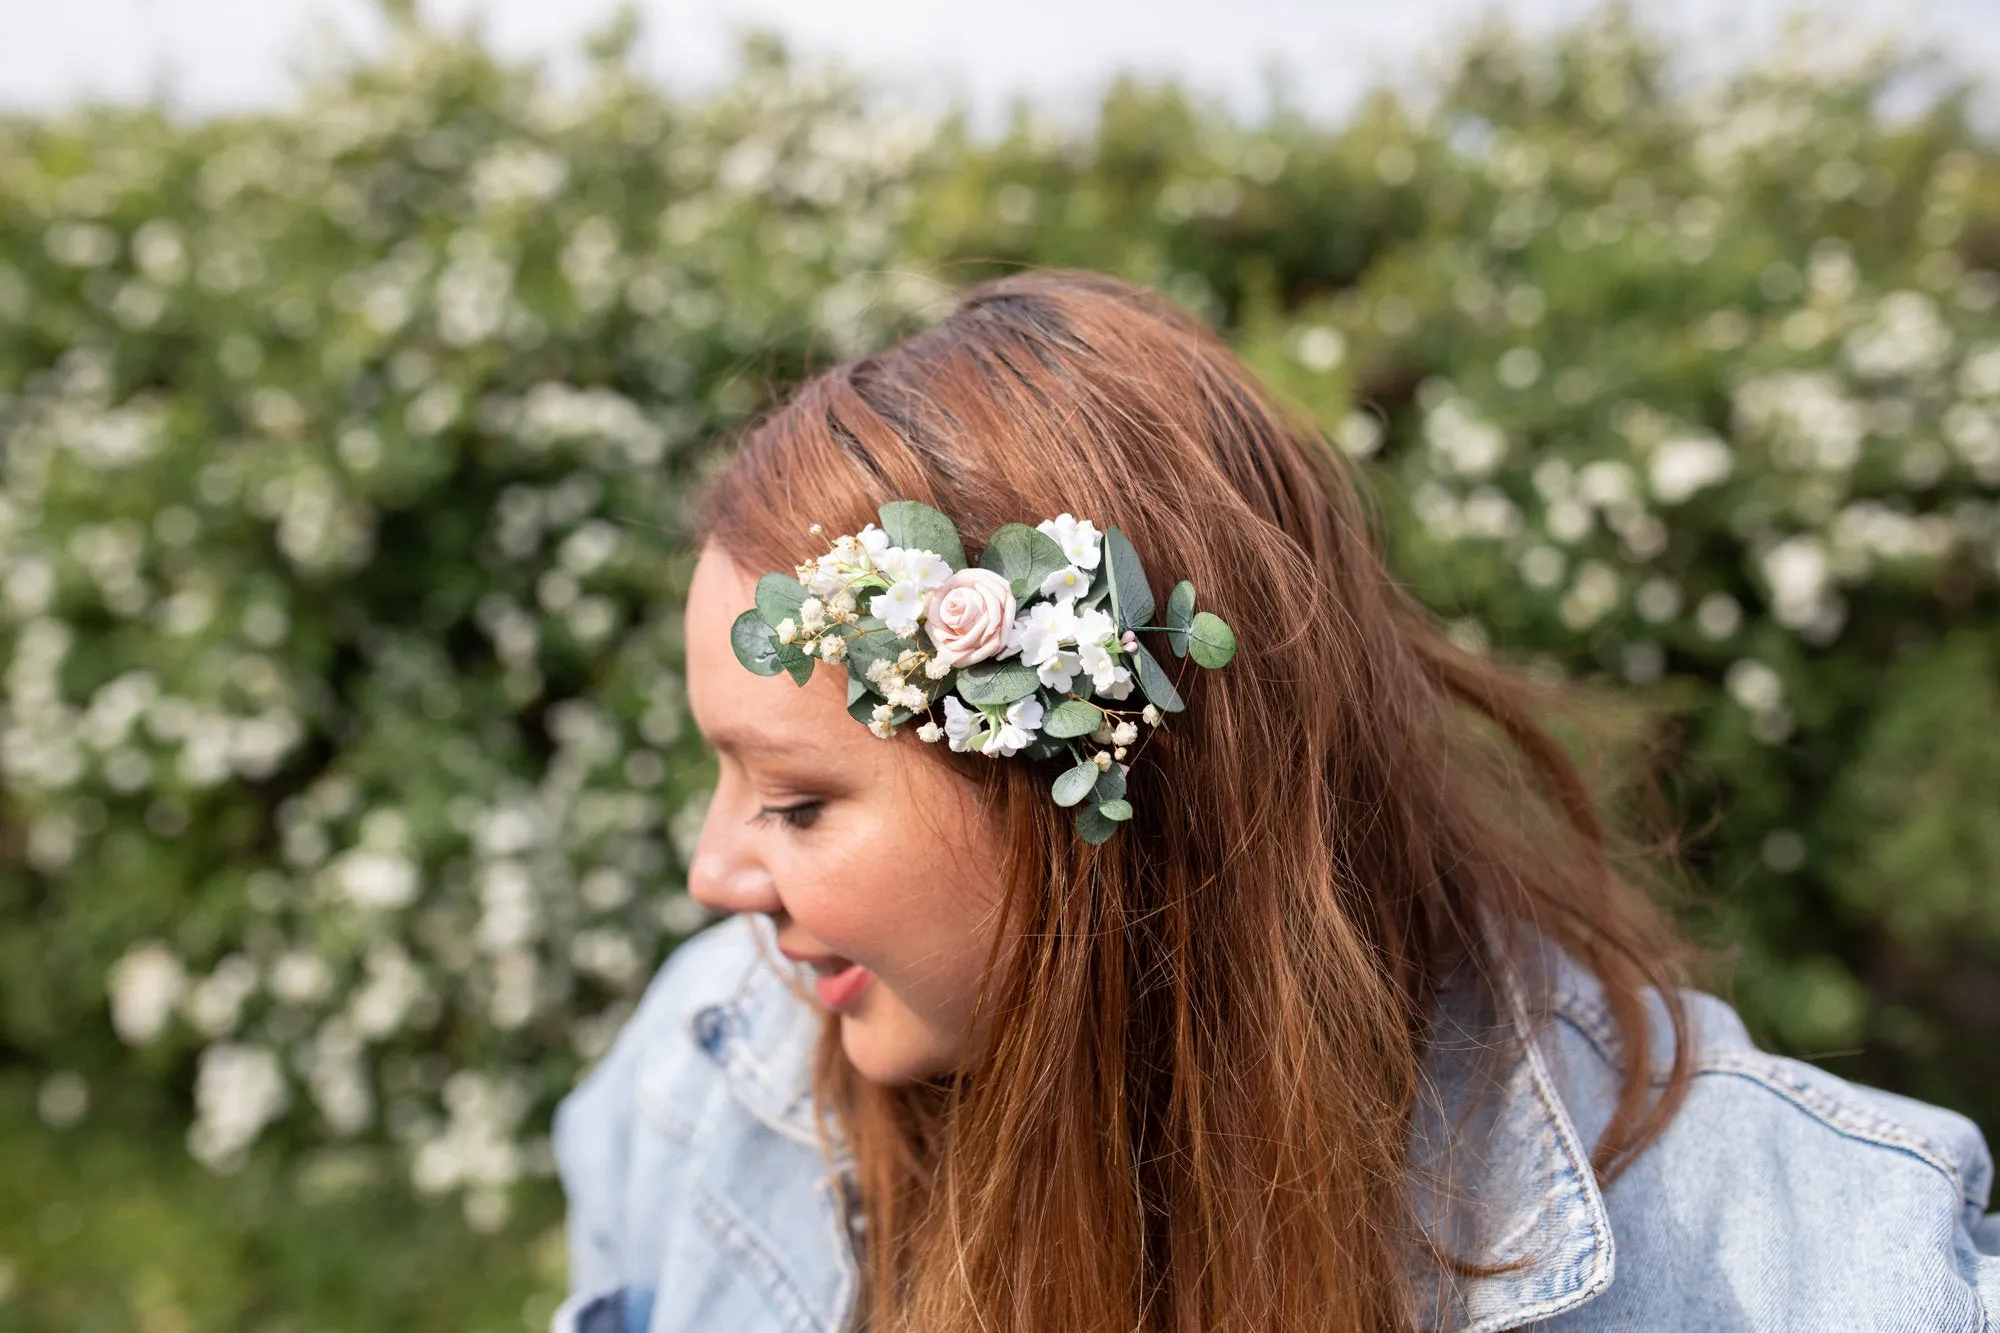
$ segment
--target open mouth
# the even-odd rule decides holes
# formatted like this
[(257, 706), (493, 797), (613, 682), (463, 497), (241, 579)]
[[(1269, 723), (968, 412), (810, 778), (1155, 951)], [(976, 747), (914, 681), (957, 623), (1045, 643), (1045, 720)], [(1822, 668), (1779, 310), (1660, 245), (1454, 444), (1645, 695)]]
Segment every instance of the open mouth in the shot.
[(815, 974), (814, 989), (821, 1003), (832, 1012), (845, 1012), (857, 1002), (873, 976), (864, 966), (844, 960), (837, 959), (824, 962), (816, 962), (811, 965)]

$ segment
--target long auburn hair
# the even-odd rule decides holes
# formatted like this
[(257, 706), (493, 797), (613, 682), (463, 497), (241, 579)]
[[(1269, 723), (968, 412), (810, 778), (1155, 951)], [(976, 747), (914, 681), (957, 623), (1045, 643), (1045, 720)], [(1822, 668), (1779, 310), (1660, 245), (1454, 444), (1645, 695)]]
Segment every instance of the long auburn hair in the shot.
[[(1006, 849), (1001, 926), (961, 1065), (948, 1077), (909, 1087), (875, 1087), (851, 1069), (829, 1015), (813, 1079), (821, 1115), (854, 1155), (865, 1249), (859, 1315), (877, 1333), (1203, 1333), (1405, 1328), (1425, 1321), (1424, 1298), (1411, 1299), (1411, 1143), (1430, 1013), (1449, 977), (1498, 987), (1500, 928), (1524, 928), (1560, 945), (1600, 979), (1626, 1050), (1621, 1097), (1593, 1156), (1606, 1179), (1657, 1136), (1677, 1105), (1689, 1071), (1676, 937), (1652, 899), (1618, 870), (1597, 800), (1542, 722), (1557, 694), (1454, 646), (1389, 576), (1350, 468), (1299, 416), (1279, 405), (1214, 333), (1157, 295), (1091, 272), (1032, 270), (974, 287), (941, 322), (886, 351), (819, 373), (751, 431), (703, 495), (701, 532), (749, 570), (788, 569), (810, 552), (809, 523), (855, 532), (890, 498), (918, 499), (949, 514), (974, 550), (999, 525), (1071, 512), (1124, 530), (1161, 590), (1184, 577), (1236, 628), (1241, 650), (1225, 670), (1180, 674), (1187, 707), (1136, 751), (1128, 781), (1139, 817), (1102, 847), (1087, 846), (1049, 796), (1045, 766), (923, 749), (979, 784)], [(1657, 986), (1676, 1038), (1669, 1077), (1657, 1087), (1644, 992)], [(1466, 1267), (1432, 1241), (1424, 1253), (1440, 1273)]]

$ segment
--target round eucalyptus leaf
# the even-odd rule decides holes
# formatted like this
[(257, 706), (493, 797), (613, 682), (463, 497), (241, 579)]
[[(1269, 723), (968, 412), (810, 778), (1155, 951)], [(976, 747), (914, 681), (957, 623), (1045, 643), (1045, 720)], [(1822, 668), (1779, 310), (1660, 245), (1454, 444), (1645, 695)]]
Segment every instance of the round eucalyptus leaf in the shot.
[(1226, 665), (1235, 655), (1237, 645), (1234, 633), (1230, 626), (1218, 616), (1206, 611), (1194, 615), (1189, 635), (1189, 653), (1199, 665), (1205, 668), (1219, 668)]
[(1133, 816), (1133, 807), (1125, 799), (1116, 799), (1099, 803), (1096, 808), (1104, 818), (1117, 822), (1124, 822)]
[(785, 618), (798, 618), (799, 608), (809, 594), (795, 577), (773, 572), (764, 574), (759, 580), (755, 590), (755, 604), (757, 612), (766, 623), (774, 628)]
[(966, 568), (966, 556), (960, 535), (950, 518), (934, 508), (915, 501), (903, 500), (883, 504), (878, 511), (879, 524), (894, 546), (930, 551), (938, 555), (955, 571)]
[(1065, 700), (1046, 713), (1041, 728), (1041, 734), (1061, 738), (1086, 735), (1096, 730), (1103, 720), (1103, 713), (1096, 707), (1080, 700)]
[(1169, 596), (1162, 623), (1166, 627), (1168, 647), (1177, 658), (1184, 657), (1188, 650), (1188, 637), (1186, 632), (1193, 619), (1196, 595), (1194, 586), (1190, 581), (1182, 580), (1174, 586)]
[(958, 669), (953, 673), (957, 692), (966, 702), (978, 705), (1004, 705), (1029, 696), (1039, 688), (1039, 679), (1035, 670), (1016, 661), (987, 661)]
[(1067, 770), (1057, 777), (1052, 785), (1052, 797), (1058, 805), (1066, 807), (1075, 805), (1090, 796), (1100, 774), (1094, 763), (1083, 762)]
[(753, 609), (744, 611), (731, 624), (731, 645), (739, 662), (754, 673), (764, 676), (773, 676), (785, 669), (777, 651), (779, 646), (773, 628), (763, 620), (759, 612)]
[(1076, 829), (1079, 836), (1086, 842), (1093, 845), (1101, 845), (1117, 832), (1120, 823), (1105, 816), (1101, 805), (1091, 804), (1079, 809), (1076, 820)]

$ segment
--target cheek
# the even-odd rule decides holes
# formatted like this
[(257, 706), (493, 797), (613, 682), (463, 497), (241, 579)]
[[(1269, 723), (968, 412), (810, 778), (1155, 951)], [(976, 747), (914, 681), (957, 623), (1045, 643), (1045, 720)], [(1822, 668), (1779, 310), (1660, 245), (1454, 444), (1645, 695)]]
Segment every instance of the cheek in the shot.
[(922, 1018), (954, 1019), (970, 1005), (990, 943), (1001, 887), (991, 849), (954, 830), (951, 818), (928, 817), (899, 801), (870, 823), (869, 835), (853, 838), (836, 855), (828, 848), (813, 858), (811, 876), (798, 878), (785, 896), (787, 912), (824, 947), (864, 964)]

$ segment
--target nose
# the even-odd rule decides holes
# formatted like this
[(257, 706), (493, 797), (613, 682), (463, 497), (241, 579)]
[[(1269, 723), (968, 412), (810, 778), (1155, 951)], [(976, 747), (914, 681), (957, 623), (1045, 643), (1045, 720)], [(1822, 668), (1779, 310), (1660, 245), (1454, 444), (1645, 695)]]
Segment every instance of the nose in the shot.
[(758, 912), (776, 915), (783, 907), (774, 879), (757, 854), (753, 839), (730, 837), (721, 829), (717, 811), (712, 805), (688, 870), (688, 893), (708, 911), (719, 914)]

